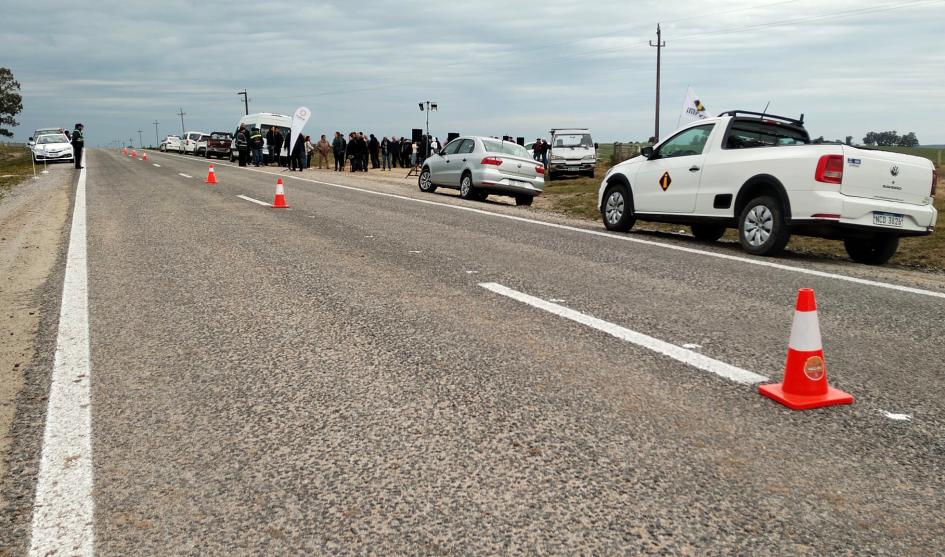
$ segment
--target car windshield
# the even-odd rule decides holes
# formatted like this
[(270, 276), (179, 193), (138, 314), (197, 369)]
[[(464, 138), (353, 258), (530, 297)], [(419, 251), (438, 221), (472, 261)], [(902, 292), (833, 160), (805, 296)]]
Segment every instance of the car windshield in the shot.
[(526, 149), (516, 143), (489, 139), (481, 139), (486, 152), (504, 154), (521, 157), (528, 157), (530, 156)]
[(37, 139), (37, 143), (40, 144), (65, 143), (69, 142), (65, 135), (61, 134), (50, 134), (41, 136)]
[(554, 136), (553, 148), (573, 148), (582, 147), (589, 148), (593, 146), (593, 143), (590, 134), (558, 134)]

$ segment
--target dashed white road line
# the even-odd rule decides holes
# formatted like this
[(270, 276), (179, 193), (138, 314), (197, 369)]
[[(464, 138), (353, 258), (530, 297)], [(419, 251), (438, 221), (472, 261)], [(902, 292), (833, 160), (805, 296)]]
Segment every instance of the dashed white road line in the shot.
[(579, 323), (636, 345), (669, 357), (698, 369), (709, 372), (737, 383), (749, 385), (768, 381), (767, 377), (725, 363), (675, 345), (571, 309), (512, 289), (496, 283), (480, 283), (479, 286), (498, 294)]
[(271, 204), (243, 195), (237, 195), (236, 197), (264, 206), (269, 207), (271, 207)]
[(91, 369), (89, 344), (86, 239), (86, 169), (81, 169), (77, 185), (65, 272), (56, 348), (51, 380), (42, 449), (34, 503), (30, 548), (30, 556), (67, 555), (92, 556), (94, 549), (94, 534), (93, 525), (94, 505), (92, 496), (93, 482), (90, 381)]
[(179, 173), (179, 177), (180, 176), (187, 178), (193, 178), (192, 176), (184, 173)]
[(161, 167), (161, 165), (156, 163), (152, 163), (154, 167)]
[(897, 413), (893, 413), (886, 411), (882, 411), (883, 415), (887, 418), (896, 421), (912, 421), (912, 415), (908, 414)]
[[(379, 196), (474, 213), (509, 220), (564, 230), (682, 252), (732, 261), (790, 272), (825, 278), (931, 297), (945, 299), (945, 292), (936, 291), (828, 272), (788, 265), (768, 260), (758, 259), (705, 250), (626, 235), (622, 235), (600, 230), (595, 230), (485, 210), (461, 205), (457, 205), (367, 189), (353, 186), (343, 185), (291, 175), (287, 175), (286, 178)], [(279, 176), (284, 176), (278, 173), (254, 168), (241, 168), (247, 171)], [(181, 155), (167, 155), (191, 162), (195, 162)], [(219, 163), (223, 166), (237, 166)]]

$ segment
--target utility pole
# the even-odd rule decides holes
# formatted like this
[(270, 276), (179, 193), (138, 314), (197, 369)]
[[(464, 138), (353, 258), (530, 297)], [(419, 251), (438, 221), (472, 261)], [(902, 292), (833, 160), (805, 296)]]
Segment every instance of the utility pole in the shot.
[(421, 110), (426, 112), (426, 135), (425, 139), (426, 147), (426, 152), (423, 157), (428, 158), (430, 155), (430, 143), (431, 145), (429, 130), (429, 115), (430, 111), (438, 111), (438, 106), (437, 102), (426, 101), (418, 103)]
[(160, 144), (158, 129), (159, 122), (156, 120), (152, 123), (155, 127), (155, 136), (156, 140), (155, 147), (158, 147)]
[(237, 91), (237, 95), (239, 95), (243, 96), (244, 103), (245, 109), (245, 114), (247, 115), (249, 114), (248, 107), (248, 94), (246, 89), (242, 90), (244, 91), (238, 92)]
[(655, 45), (651, 40), (648, 45), (657, 48), (657, 59), (656, 82), (656, 96), (655, 119), (655, 131), (654, 136), (657, 142), (659, 140), (660, 110), (660, 81), (661, 59), (661, 49), (667, 46), (665, 42), (661, 40), (661, 28), (659, 23), (657, 29), (657, 40)]
[(181, 107), (179, 107), (179, 112), (177, 113), (180, 117), (181, 119), (182, 129), (182, 133), (181, 137), (182, 137), (186, 134), (184, 122), (184, 118), (183, 117), (187, 114), (183, 112)]
[(137, 130), (139, 134), (139, 146), (143, 151), (143, 146), (142, 131), (140, 128), (139, 130)]

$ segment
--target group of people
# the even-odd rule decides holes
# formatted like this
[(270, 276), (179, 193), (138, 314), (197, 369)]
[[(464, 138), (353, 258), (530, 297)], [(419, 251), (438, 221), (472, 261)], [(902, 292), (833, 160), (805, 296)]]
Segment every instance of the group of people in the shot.
[[(255, 127), (248, 128), (242, 123), (234, 135), (240, 167), (250, 164), (255, 166), (280, 165), (289, 170), (303, 170), (311, 167), (314, 158), (319, 169), (331, 169), (330, 156), (334, 159), (334, 171), (344, 171), (347, 164), (351, 172), (367, 172), (370, 168), (388, 171), (398, 167), (410, 168), (429, 153), (437, 152), (440, 148), (439, 139), (431, 136), (422, 136), (421, 141), (415, 144), (408, 138), (395, 136), (378, 138), (374, 135), (361, 132), (350, 132), (347, 137), (337, 130), (331, 143), (324, 134), (314, 143), (309, 135), (298, 134), (287, 157), (280, 156), (289, 141), (289, 131), (280, 132), (279, 128), (271, 127), (265, 132)], [(268, 159), (264, 155), (264, 150), (268, 150)]]
[(546, 168), (548, 164), (548, 154), (551, 148), (547, 141), (542, 138), (537, 138), (532, 148), (534, 161), (542, 162)]

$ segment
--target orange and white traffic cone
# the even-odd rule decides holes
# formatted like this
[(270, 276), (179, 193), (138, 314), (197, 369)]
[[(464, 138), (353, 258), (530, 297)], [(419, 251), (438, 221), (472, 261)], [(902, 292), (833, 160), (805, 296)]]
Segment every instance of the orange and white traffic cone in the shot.
[(148, 156), (146, 152), (143, 152), (141, 158), (142, 161), (148, 161)]
[(128, 151), (127, 147), (124, 147), (122, 150), (123, 155), (127, 156), (128, 155)]
[(758, 388), (761, 394), (778, 402), (793, 410), (804, 410), (843, 404), (851, 404), (854, 399), (852, 395), (829, 386), (814, 293), (813, 289), (799, 289), (782, 384), (763, 385)]
[(286, 202), (284, 190), (284, 185), (281, 177), (277, 180), (275, 196), (273, 204), (270, 206), (273, 208), (290, 208)]
[(214, 167), (212, 163), (210, 163), (207, 177), (205, 181), (206, 184), (217, 184), (217, 179), (216, 181)]
[(137, 158), (137, 154), (136, 150), (132, 150), (131, 155), (132, 158)]

